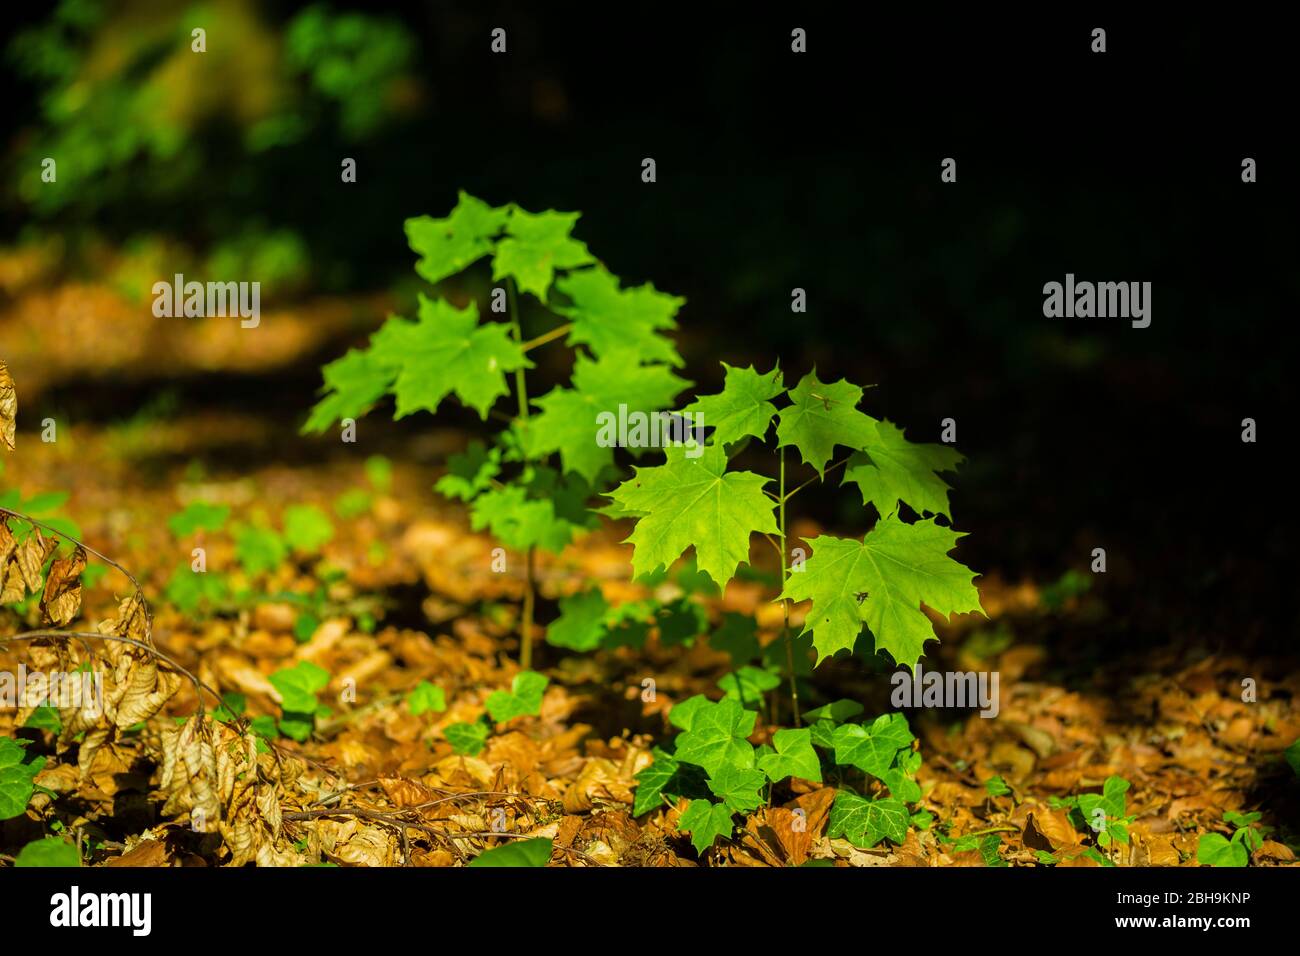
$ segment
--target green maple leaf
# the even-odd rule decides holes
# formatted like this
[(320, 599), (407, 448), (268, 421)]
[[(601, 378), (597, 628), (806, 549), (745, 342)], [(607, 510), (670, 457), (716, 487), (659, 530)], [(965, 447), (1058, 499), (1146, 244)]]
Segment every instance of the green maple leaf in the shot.
[(706, 799), (697, 799), (690, 802), (686, 810), (681, 814), (677, 825), (679, 830), (690, 835), (692, 844), (698, 853), (702, 853), (710, 847), (719, 836), (729, 838), (733, 831), (731, 812), (724, 804), (715, 804)]
[(789, 777), (794, 777), (819, 783), (822, 778), (820, 761), (812, 745), (811, 729), (779, 729), (772, 738), (776, 752), (759, 757), (758, 766), (775, 783)]
[(769, 399), (777, 397), (784, 390), (783, 377), (779, 366), (764, 374), (758, 373), (752, 366), (742, 369), (721, 363), (726, 371), (723, 391), (715, 395), (703, 396), (685, 408), (682, 412), (702, 415), (704, 427), (713, 427), (712, 440), (718, 445), (730, 445), (747, 436), (753, 436), (763, 440), (778, 409)]
[(753, 731), (756, 713), (743, 707), (737, 700), (728, 697), (716, 703), (707, 703), (694, 707), (689, 717), (690, 725), (677, 739), (675, 756), (678, 760), (703, 767), (710, 777), (717, 776), (726, 765), (746, 769), (755, 766), (754, 748), (746, 739)]
[(514, 278), (521, 292), (532, 292), (541, 301), (546, 302), (556, 269), (571, 269), (596, 262), (585, 244), (569, 236), (581, 213), (563, 213), (550, 210), (535, 215), (512, 205), (506, 229), (508, 235), (498, 242), (493, 262), (493, 280), (509, 276)]
[(822, 383), (813, 370), (788, 392), (793, 404), (780, 410), (777, 431), (778, 447), (793, 445), (798, 449), (803, 460), (823, 475), (826, 462), (831, 459), (835, 445), (845, 446), (856, 451), (869, 447), (876, 438), (876, 420), (856, 409), (864, 389), (842, 379), (835, 383)]
[[(748, 562), (750, 539), (752, 533), (778, 533), (771, 499), (763, 492), (770, 479), (750, 472), (726, 472), (726, 453), (720, 444), (698, 449), (666, 448), (667, 461), (663, 466), (636, 468), (633, 476), (608, 495), (625, 509), (643, 514), (627, 541), (634, 545), (633, 568), (636, 577), (668, 565), (693, 546), (699, 568), (723, 589), (741, 562)], [(687, 457), (687, 451), (703, 453), (694, 458)]]
[(35, 788), (34, 779), (47, 762), (45, 757), (29, 758), (24, 751), (28, 742), (0, 736), (0, 820), (10, 819), (23, 814)]
[(445, 737), (452, 746), (454, 753), (471, 756), (477, 756), (485, 747), (486, 741), (490, 728), (481, 720), (473, 722), (461, 722), (448, 725), (443, 731)]
[(506, 373), (532, 366), (505, 323), (479, 324), (477, 306), (473, 301), (461, 310), (442, 300), (420, 295), (416, 322), (394, 315), (371, 339), (371, 353), (384, 366), (398, 369), (392, 389), (396, 397), (396, 419), (420, 410), (435, 412), (443, 399), (453, 392), (464, 404), (475, 409), (483, 419), (496, 399), (508, 393)]
[(486, 528), (507, 547), (521, 552), (535, 546), (551, 553), (558, 553), (566, 547), (581, 526), (556, 513), (557, 502), (553, 499), (529, 497), (527, 490), (519, 485), (509, 485), (502, 488), (494, 488), (480, 495), (471, 505), (471, 527), (478, 532)]
[(571, 387), (557, 387), (533, 402), (542, 412), (520, 427), (531, 458), (559, 451), (564, 470), (576, 473), (592, 483), (602, 470), (614, 462), (614, 448), (598, 444), (601, 416), (607, 414), (618, 417), (620, 405), (627, 407), (629, 416), (637, 412), (649, 414), (669, 407), (678, 393), (690, 383), (676, 375), (665, 365), (639, 365), (629, 351), (613, 351), (594, 361), (580, 354), (575, 361)]
[(840, 765), (851, 765), (881, 779), (893, 765), (895, 757), (899, 751), (910, 747), (914, 739), (906, 720), (901, 714), (891, 713), (879, 716), (869, 725), (843, 724), (835, 728), (833, 735), (836, 763)]
[(912, 668), (924, 651), (924, 642), (936, 638), (931, 621), (921, 609), (921, 603), (943, 615), (981, 610), (972, 571), (946, 555), (962, 535), (929, 519), (908, 524), (893, 516), (882, 518), (861, 542), (822, 535), (807, 541), (813, 551), (802, 572), (790, 574), (781, 599), (813, 601), (803, 632), (811, 632), (817, 652), (824, 657), (853, 647), (864, 622), (875, 637), (875, 651), (887, 650), (898, 664)]
[(550, 679), (533, 671), (522, 671), (513, 678), (510, 691), (496, 690), (488, 698), (485, 705), (493, 720), (498, 723), (504, 722), (519, 716), (539, 715), (544, 691)]
[(560, 599), (560, 617), (548, 626), (546, 636), (547, 643), (577, 651), (590, 651), (600, 646), (606, 632), (605, 620), (609, 607), (600, 590), (596, 588)]
[(500, 473), (501, 451), (495, 448), (488, 450), (482, 441), (471, 441), (464, 452), (451, 455), (448, 460), (447, 473), (435, 485), (435, 490), (447, 497), (466, 501), (470, 501), (491, 487), (493, 479)]
[(493, 251), (496, 238), (509, 217), (510, 207), (494, 208), (460, 190), (457, 204), (447, 217), (439, 219), (423, 216), (406, 219), (404, 226), (410, 248), (420, 256), (415, 268), (418, 274), (433, 285)]
[(730, 811), (740, 813), (749, 813), (762, 805), (763, 799), (760, 792), (767, 783), (767, 778), (761, 770), (726, 765), (716, 774), (709, 777), (707, 785), (712, 794), (722, 801)]
[(1206, 833), (1201, 835), (1198, 841), (1196, 858), (1198, 863), (1214, 867), (1246, 867), (1249, 863), (1249, 851), (1241, 842), (1229, 840), (1219, 833)]
[(652, 750), (653, 763), (636, 774), (637, 786), (632, 814), (638, 817), (656, 807), (675, 804), (678, 798), (684, 796), (693, 798), (707, 796), (708, 792), (703, 771), (694, 765), (681, 763), (673, 755), (655, 746)]
[(901, 800), (891, 798), (871, 800), (841, 789), (836, 794), (831, 810), (828, 825), (829, 838), (844, 837), (860, 849), (870, 848), (886, 838), (896, 844), (905, 842), (909, 818), (906, 806)]
[(907, 441), (902, 430), (887, 421), (879, 421), (876, 426), (876, 436), (866, 448), (850, 457), (843, 479), (844, 483), (858, 484), (864, 504), (873, 504), (881, 517), (895, 513), (901, 500), (905, 502), (919, 514), (930, 513), (950, 517), (948, 495), (950, 488), (936, 473), (953, 470), (965, 459), (956, 450), (942, 444), (918, 444)]
[(555, 282), (555, 287), (573, 301), (571, 305), (553, 305), (552, 311), (569, 318), (574, 326), (566, 341), (571, 345), (586, 344), (597, 357), (612, 352), (631, 352), (640, 362), (664, 362), (678, 367), (683, 363), (671, 341), (658, 334), (657, 329), (676, 329), (675, 315), (686, 299), (657, 291), (648, 283), (636, 288), (620, 289), (618, 279), (600, 266), (571, 273)]
[(338, 421), (360, 418), (390, 390), (399, 368), (384, 361), (368, 350), (351, 349), (343, 356), (325, 365), (322, 370), (324, 384), (321, 389), (322, 397), (314, 407), (302, 429), (303, 433), (321, 433)]

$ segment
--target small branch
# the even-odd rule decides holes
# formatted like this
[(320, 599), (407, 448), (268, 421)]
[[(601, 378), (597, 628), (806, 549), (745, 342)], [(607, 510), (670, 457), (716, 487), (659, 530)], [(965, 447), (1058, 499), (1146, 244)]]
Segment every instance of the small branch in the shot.
[(526, 352), (559, 338), (568, 333), (573, 327), (573, 323), (566, 323), (550, 331), (525, 342), (521, 346), (521, 351)]
[(798, 486), (787, 494), (783, 494), (783, 500), (787, 501), (792, 498), (799, 492), (814, 482), (824, 480), (825, 476), (846, 464), (850, 459), (846, 458), (837, 462), (826, 468), (823, 474), (809, 479)]

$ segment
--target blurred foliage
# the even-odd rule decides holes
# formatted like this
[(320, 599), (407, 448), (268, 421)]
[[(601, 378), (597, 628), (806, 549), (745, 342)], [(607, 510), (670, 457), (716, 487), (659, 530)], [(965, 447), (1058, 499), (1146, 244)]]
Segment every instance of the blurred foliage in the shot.
[[(408, 70), (416, 54), (416, 38), (397, 20), (313, 5), (276, 24), (252, 0), (212, 0), (187, 6), (144, 0), (115, 4), (100, 0), (60, 0), (44, 22), (19, 32), (7, 47), (11, 66), (36, 90), (36, 125), (17, 138), (9, 156), (18, 204), (35, 222), (114, 229), (143, 260), (138, 271), (117, 278), (123, 292), (137, 295), (144, 276), (157, 278), (160, 241), (140, 227), (167, 229), (196, 247), (209, 275), (258, 277), (268, 293), (301, 287), (310, 277), (312, 258), (304, 229), (272, 220), (277, 206), (270, 200), (283, 185), (284, 163), (248, 159), (275, 151), (293, 155), (331, 141), (349, 146), (374, 135), (419, 103), (419, 85)], [(42, 160), (55, 159), (57, 180), (42, 182)], [(192, 30), (205, 30), (205, 51), (193, 51)]]

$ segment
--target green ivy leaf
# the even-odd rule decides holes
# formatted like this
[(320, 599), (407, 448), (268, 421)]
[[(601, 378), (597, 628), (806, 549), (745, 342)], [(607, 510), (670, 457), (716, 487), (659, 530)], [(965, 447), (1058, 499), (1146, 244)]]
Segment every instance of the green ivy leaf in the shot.
[(727, 697), (736, 699), (746, 707), (758, 708), (764, 693), (777, 687), (781, 682), (779, 675), (772, 670), (756, 668), (750, 665), (745, 665), (734, 672), (726, 675), (717, 682), (717, 686), (725, 692)]
[(1249, 862), (1249, 852), (1242, 843), (1231, 841), (1217, 833), (1205, 833), (1200, 836), (1197, 848), (1197, 863), (1213, 867), (1246, 867)]
[(628, 418), (637, 413), (650, 414), (668, 408), (678, 393), (690, 383), (679, 377), (667, 365), (640, 365), (633, 354), (625, 351), (610, 351), (594, 361), (580, 354), (575, 361), (571, 387), (556, 387), (532, 403), (542, 411), (521, 428), (531, 458), (558, 452), (565, 472), (574, 472), (591, 484), (614, 460), (614, 444), (599, 444), (600, 432), (611, 430), (602, 424), (602, 416), (610, 416), (617, 423), (621, 406), (626, 406)]
[(721, 588), (731, 579), (740, 563), (749, 561), (750, 536), (755, 532), (778, 534), (773, 512), (774, 502), (763, 492), (770, 479), (750, 472), (726, 472), (727, 459), (722, 446), (714, 445), (703, 448), (700, 457), (687, 457), (688, 448), (666, 448), (667, 463), (656, 467), (635, 468), (635, 476), (621, 484), (610, 496), (626, 509), (644, 514), (627, 540), (634, 545), (633, 568), (636, 577), (666, 566), (693, 546), (699, 568)]
[(25, 751), (28, 742), (0, 736), (0, 821), (23, 815), (34, 789), (34, 779), (47, 762), (45, 757), (29, 758)]
[(48, 836), (26, 844), (18, 854), (14, 862), (15, 867), (48, 867), (68, 868), (81, 866), (80, 854), (76, 846), (60, 838)]
[(897, 663), (912, 669), (923, 652), (925, 640), (936, 639), (931, 621), (921, 609), (922, 603), (943, 615), (981, 610), (972, 571), (946, 555), (962, 535), (929, 519), (908, 524), (893, 516), (881, 519), (861, 542), (822, 535), (807, 541), (813, 551), (802, 572), (790, 574), (781, 598), (797, 601), (812, 600), (813, 604), (805, 622), (804, 633), (811, 632), (819, 655), (826, 656), (853, 647), (864, 622), (875, 636), (875, 650), (889, 652)]
[(294, 667), (279, 670), (270, 675), (269, 680), (281, 696), (281, 706), (286, 715), (290, 713), (313, 715), (319, 706), (316, 693), (328, 685), (330, 678), (328, 671), (309, 661), (299, 661)]
[(848, 720), (863, 713), (865, 709), (861, 703), (848, 699), (840, 699), (809, 711), (803, 715), (806, 720), (813, 721), (827, 720), (837, 724)]
[(682, 796), (694, 798), (707, 796), (708, 792), (705, 775), (701, 769), (693, 765), (681, 763), (671, 754), (655, 746), (652, 750), (653, 762), (634, 776), (637, 783), (632, 816), (639, 816), (657, 807), (674, 804)]
[(898, 845), (905, 842), (909, 818), (907, 808), (901, 800), (891, 798), (870, 800), (846, 790), (838, 790), (831, 808), (828, 826), (828, 836), (833, 839), (839, 837), (847, 838), (856, 848), (865, 849), (874, 846), (884, 838)]
[(690, 730), (698, 714), (714, 706), (708, 698), (701, 693), (671, 707), (669, 714), (669, 723), (681, 730)]
[(288, 557), (288, 550), (281, 536), (273, 529), (244, 525), (236, 531), (236, 555), (245, 572), (251, 576), (273, 571)]
[(430, 711), (441, 712), (446, 711), (446, 702), (444, 689), (434, 685), (426, 680), (421, 680), (413, 690), (408, 693), (406, 700), (411, 715), (418, 716)]
[(576, 268), (594, 263), (595, 259), (581, 241), (571, 238), (570, 233), (580, 216), (578, 212), (564, 213), (551, 210), (533, 214), (512, 205), (507, 226), (507, 236), (498, 243), (493, 262), (493, 280), (509, 276), (515, 279), (520, 292), (530, 292), (543, 302), (547, 301), (555, 270)]
[(443, 732), (445, 737), (452, 746), (455, 753), (470, 756), (477, 756), (485, 747), (490, 728), (482, 720), (471, 722), (459, 722), (448, 725)]
[(284, 526), (283, 536), (286, 543), (296, 551), (309, 554), (318, 552), (322, 546), (332, 540), (335, 532), (332, 522), (323, 510), (313, 505), (294, 505), (285, 509), (283, 518)]
[(880, 779), (892, 766), (899, 751), (910, 748), (914, 738), (904, 716), (896, 712), (878, 716), (870, 725), (846, 724), (836, 727), (833, 736), (836, 763), (840, 765), (851, 765)]
[(725, 698), (720, 701), (696, 706), (690, 715), (690, 727), (679, 736), (676, 743), (676, 759), (703, 767), (710, 777), (717, 776), (726, 765), (749, 769), (755, 765), (754, 747), (746, 739), (753, 731), (756, 713), (746, 709), (734, 698)]
[(712, 440), (716, 445), (732, 445), (748, 435), (764, 440), (777, 409), (770, 400), (780, 395), (784, 388), (782, 373), (778, 365), (766, 374), (758, 373), (752, 366), (742, 369), (721, 363), (726, 371), (723, 392), (701, 397), (684, 409), (685, 413), (702, 415), (704, 427), (713, 427)]
[(730, 810), (723, 804), (715, 804), (705, 798), (691, 801), (680, 817), (677, 825), (679, 830), (690, 835), (692, 844), (698, 853), (702, 853), (712, 845), (718, 837), (728, 838), (732, 835), (733, 829)]
[(407, 219), (404, 226), (410, 248), (420, 257), (415, 267), (417, 274), (432, 284), (458, 272), (494, 250), (496, 237), (510, 216), (510, 207), (494, 208), (460, 190), (457, 204), (446, 218), (436, 219), (426, 215)]
[(552, 311), (568, 318), (574, 324), (566, 342), (571, 345), (586, 344), (597, 357), (613, 352), (629, 352), (640, 362), (662, 362), (678, 367), (683, 363), (671, 341), (657, 333), (660, 329), (676, 329), (675, 315), (686, 299), (659, 292), (649, 283), (636, 288), (620, 289), (618, 279), (602, 267), (572, 272), (555, 282), (555, 288), (573, 300), (571, 305), (551, 305)]
[(168, 521), (168, 526), (173, 535), (178, 538), (189, 536), (201, 530), (216, 532), (222, 530), (230, 512), (229, 506), (198, 501), (188, 503), (184, 510), (171, 516)]
[(876, 437), (876, 421), (856, 408), (864, 390), (843, 380), (835, 383), (821, 383), (815, 370), (803, 378), (789, 393), (792, 404), (780, 410), (777, 430), (778, 447), (793, 445), (798, 449), (803, 460), (823, 475), (826, 462), (831, 459), (836, 444), (858, 451), (867, 448)]
[(794, 777), (819, 783), (822, 779), (820, 761), (812, 745), (811, 729), (779, 729), (772, 738), (776, 752), (759, 757), (758, 766), (774, 783), (790, 777)]
[(532, 366), (504, 323), (479, 324), (477, 305), (473, 302), (459, 310), (443, 299), (432, 299), (420, 294), (416, 322), (394, 316), (372, 337), (371, 350), (377, 360), (399, 370), (392, 387), (396, 398), (396, 419), (420, 410), (435, 412), (444, 398), (451, 392), (485, 419), (492, 404), (509, 391), (505, 374)]
[(226, 600), (229, 596), (229, 587), (224, 575), (216, 572), (195, 572), (190, 564), (183, 561), (177, 565), (169, 579), (164, 592), (165, 598), (179, 610), (191, 614), (201, 609), (208, 609)]
[(992, 776), (985, 781), (986, 790), (990, 796), (997, 797), (1011, 794), (1011, 789), (1002, 777), (998, 776)]
[(482, 853), (469, 863), (469, 867), (544, 867), (549, 862), (553, 848), (553, 840), (549, 838), (534, 838), (530, 839), (512, 840), (504, 845), (490, 849)]
[(938, 472), (953, 471), (965, 458), (953, 448), (942, 444), (915, 444), (906, 440), (903, 431), (887, 421), (876, 423), (875, 435), (863, 451), (851, 455), (842, 482), (858, 484), (864, 504), (872, 504), (882, 517), (896, 513), (900, 501), (905, 502), (919, 514), (941, 514), (950, 517), (948, 494), (950, 487), (938, 476)]
[(576, 651), (591, 651), (600, 646), (606, 632), (605, 620), (609, 607), (600, 590), (595, 588), (561, 599), (560, 604), (560, 617), (547, 627), (546, 643)]
[(62, 733), (62, 723), (59, 711), (55, 708), (42, 705), (33, 709), (24, 723), (22, 727), (49, 731), (55, 734)]
[(550, 679), (534, 671), (521, 671), (512, 680), (511, 691), (498, 690), (493, 692), (486, 701), (486, 707), (494, 722), (501, 723), (519, 716), (539, 715), (544, 691)]
[(763, 771), (726, 765), (716, 774), (709, 777), (707, 785), (714, 796), (723, 801), (730, 811), (741, 813), (749, 813), (762, 805), (763, 799), (760, 791), (765, 787), (767, 780)]

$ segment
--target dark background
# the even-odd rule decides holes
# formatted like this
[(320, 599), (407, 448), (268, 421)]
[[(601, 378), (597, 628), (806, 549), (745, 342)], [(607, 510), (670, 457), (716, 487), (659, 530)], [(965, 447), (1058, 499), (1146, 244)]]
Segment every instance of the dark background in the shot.
[[(911, 440), (938, 440), (941, 418), (954, 417), (967, 464), (952, 483), (963, 560), (975, 569), (1050, 582), (1070, 567), (1086, 571), (1092, 547), (1106, 547), (1110, 569), (1099, 590), (1119, 615), (1123, 642), (1186, 640), (1213, 648), (1292, 643), (1296, 628), (1291, 502), (1277, 492), (1289, 473), (1291, 325), (1296, 321), (1293, 77), (1286, 30), (1255, 11), (1143, 22), (1105, 12), (1087, 16), (898, 14), (793, 5), (784, 13), (655, 6), (374, 3), (356, 8), (397, 17), (420, 41), (416, 67), (429, 94), (421, 111), (360, 146), (338, 142), (325, 127), (292, 148), (266, 154), (254, 179), (238, 176), (243, 157), (230, 155), (231, 181), (93, 211), (95, 227), (126, 236), (143, 221), (181, 231), (212, 228), (211, 210), (260, 215), (306, 236), (325, 288), (377, 288), (411, 273), (401, 220), (415, 214), (445, 215), (460, 187), (491, 202), (583, 211), (577, 233), (626, 283), (650, 282), (689, 300), (679, 317), (686, 374), (708, 393), (721, 385), (719, 360), (768, 368), (778, 356), (791, 384), (816, 363), (820, 376), (873, 384), (863, 408), (905, 426)], [(1072, 271), (1080, 280), (1152, 282), (1152, 326), (1134, 330), (1126, 320), (1052, 320), (1042, 317), (1042, 286)], [(190, 393), (189, 401), (257, 402), (274, 393), (283, 414), (303, 417), (319, 382), (317, 355), (270, 384)], [(12, 137), (33, 121), (35, 90), (16, 79), (7, 92)], [(848, 496), (800, 500), (822, 522), (849, 524)], [(340, 187), (337, 156), (358, 158), (358, 184)], [(496, 25), (508, 29), (508, 55), (490, 55), (487, 34)], [(808, 29), (808, 53), (790, 53), (791, 27)], [(807, 289), (808, 313), (789, 313), (790, 289)], [(6, 231), (18, 234), (27, 211), (9, 203)], [(939, 182), (942, 158), (958, 160), (958, 183)], [(1108, 52), (1090, 53), (1092, 27), (1107, 28)], [(1242, 418), (1257, 419), (1259, 443), (1241, 443)], [(271, 21), (291, 17), (297, 4), (262, 5)], [(1241, 159), (1256, 158), (1259, 182), (1241, 183)], [(640, 160), (656, 159), (658, 182), (641, 183)]]

